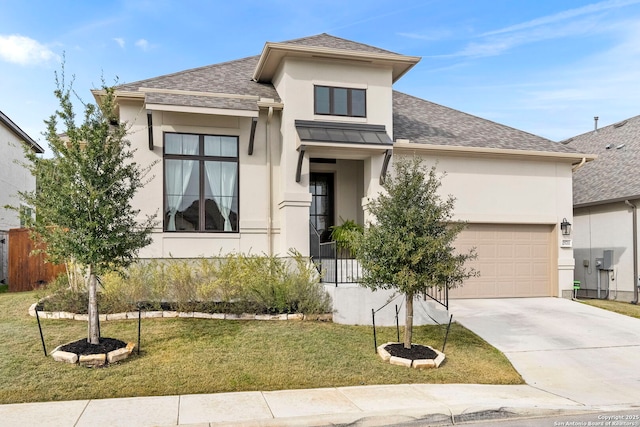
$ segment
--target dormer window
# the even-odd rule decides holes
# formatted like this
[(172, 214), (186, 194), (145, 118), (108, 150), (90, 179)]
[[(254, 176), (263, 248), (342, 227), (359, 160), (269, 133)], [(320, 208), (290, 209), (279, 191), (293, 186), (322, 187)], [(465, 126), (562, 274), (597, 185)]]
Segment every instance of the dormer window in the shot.
[(366, 117), (366, 90), (362, 89), (344, 88), (340, 87), (320, 86), (316, 85), (314, 88), (314, 113), (317, 115), (331, 115), (353, 117)]

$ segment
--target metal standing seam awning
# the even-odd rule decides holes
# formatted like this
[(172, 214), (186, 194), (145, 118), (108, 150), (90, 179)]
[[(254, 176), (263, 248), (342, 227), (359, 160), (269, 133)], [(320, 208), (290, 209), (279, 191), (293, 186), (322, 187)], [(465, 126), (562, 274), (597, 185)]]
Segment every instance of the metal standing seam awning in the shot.
[(300, 178), (303, 159), (308, 146), (333, 146), (347, 147), (358, 150), (377, 151), (385, 151), (385, 158), (379, 181), (383, 182), (391, 155), (393, 142), (387, 133), (385, 125), (378, 125), (354, 123), (342, 123), (295, 120), (295, 126), (300, 140), (298, 164), (296, 174), (296, 182), (300, 182)]

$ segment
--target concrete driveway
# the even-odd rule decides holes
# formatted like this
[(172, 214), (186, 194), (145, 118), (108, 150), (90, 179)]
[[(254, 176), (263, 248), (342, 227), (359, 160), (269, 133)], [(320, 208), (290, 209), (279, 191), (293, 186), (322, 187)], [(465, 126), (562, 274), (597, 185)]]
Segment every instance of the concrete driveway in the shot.
[(512, 298), (504, 299), (450, 300), (450, 309), (453, 319), (474, 332), (504, 353), (529, 385), (585, 405), (597, 406), (640, 405), (640, 320), (621, 315), (569, 300), (557, 298)]

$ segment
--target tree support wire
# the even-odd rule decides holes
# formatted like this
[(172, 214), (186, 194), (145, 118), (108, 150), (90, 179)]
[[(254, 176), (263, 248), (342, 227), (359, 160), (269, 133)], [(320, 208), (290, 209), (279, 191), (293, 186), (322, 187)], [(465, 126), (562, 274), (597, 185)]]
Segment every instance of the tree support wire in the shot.
[(374, 351), (377, 355), (377, 339), (376, 335), (375, 318), (375, 311), (376, 310), (372, 309), (372, 320), (373, 328), (374, 346)]
[(140, 352), (141, 332), (141, 308), (142, 307), (138, 306), (138, 327), (137, 346), (137, 353), (139, 356)]
[(453, 315), (450, 315), (450, 317), (446, 331), (445, 337), (442, 349), (442, 353), (444, 353), (448, 337), (451, 324)]
[(37, 322), (39, 330), (41, 340), (44, 352), (45, 357), (47, 357), (47, 352), (42, 330), (39, 316), (39, 312), (36, 305), (35, 313), (36, 313)]

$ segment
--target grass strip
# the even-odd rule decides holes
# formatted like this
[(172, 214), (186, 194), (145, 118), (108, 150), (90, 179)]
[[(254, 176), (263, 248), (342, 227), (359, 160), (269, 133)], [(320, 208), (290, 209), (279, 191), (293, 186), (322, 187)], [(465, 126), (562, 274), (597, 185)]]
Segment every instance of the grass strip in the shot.
[[(522, 384), (522, 379), (504, 356), (476, 335), (458, 324), (452, 324), (446, 349), (447, 358), (439, 369), (421, 371), (385, 364), (374, 352), (372, 328), (368, 326), (349, 326), (323, 322), (301, 321), (240, 321), (197, 319), (143, 319), (141, 351), (139, 356), (135, 353), (126, 361), (103, 368), (91, 369), (53, 361), (52, 357), (44, 357), (35, 318), (28, 315), (28, 306), (36, 300), (35, 293), (0, 293), (0, 378), (4, 379), (0, 392), (0, 403), (10, 403), (123, 397), (331, 387), (380, 384), (445, 383)], [(86, 336), (86, 322), (43, 319), (42, 324), (46, 344), (49, 352), (55, 347)], [(101, 322), (102, 336), (133, 342), (137, 342), (137, 320)], [(446, 326), (421, 326), (414, 328), (414, 341), (441, 349)], [(378, 344), (395, 340), (396, 328), (378, 328)]]

